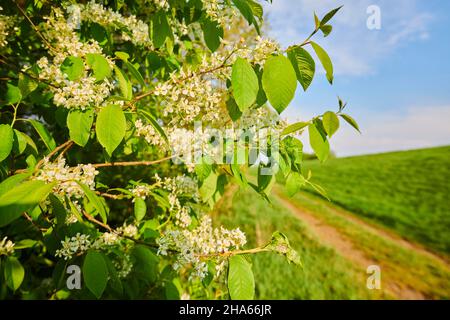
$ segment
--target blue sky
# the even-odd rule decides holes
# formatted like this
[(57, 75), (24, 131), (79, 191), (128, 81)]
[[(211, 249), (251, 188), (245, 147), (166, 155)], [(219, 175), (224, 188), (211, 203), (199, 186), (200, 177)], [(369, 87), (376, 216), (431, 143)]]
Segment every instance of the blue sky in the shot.
[[(328, 51), (334, 63), (335, 81), (331, 87), (327, 82), (320, 67), (313, 83), (305, 94), (300, 87), (294, 100), (283, 115), (291, 122), (311, 117), (336, 106), (338, 95), (348, 102), (347, 110), (360, 124), (363, 134), (359, 135), (346, 126), (332, 140), (332, 149), (340, 156), (436, 146), (450, 144), (450, 44), (449, 23), (450, 1), (444, 0), (340, 0), (273, 0), (273, 4), (266, 5), (266, 13), (270, 26), (269, 35), (279, 41), (283, 47), (302, 42), (313, 29), (313, 11), (320, 16), (339, 5), (345, 5), (332, 22), (334, 29), (328, 38), (317, 34), (316, 41)], [(378, 5), (381, 11), (381, 30), (369, 30), (366, 25), (368, 15), (366, 11), (369, 5)]]

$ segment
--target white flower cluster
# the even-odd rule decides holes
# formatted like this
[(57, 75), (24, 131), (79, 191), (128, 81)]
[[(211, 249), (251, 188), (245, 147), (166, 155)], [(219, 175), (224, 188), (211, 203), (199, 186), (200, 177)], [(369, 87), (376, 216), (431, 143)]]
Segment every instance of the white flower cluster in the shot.
[[(64, 260), (69, 260), (75, 255), (84, 253), (91, 248), (96, 249), (100, 249), (118, 244), (120, 238), (118, 234), (120, 228), (115, 232), (106, 232), (102, 234), (96, 239), (93, 241), (90, 240), (90, 235), (83, 234), (77, 233), (76, 235), (61, 241), (62, 247), (56, 251), (55, 257), (59, 257), (64, 258)], [(134, 231), (127, 230), (131, 235)], [(125, 226), (126, 229), (131, 226)]]
[(184, 175), (173, 178), (166, 178), (164, 182), (165, 189), (171, 192), (168, 196), (170, 206), (170, 211), (175, 213), (175, 225), (186, 228), (192, 223), (192, 219), (190, 215), (191, 210), (189, 206), (181, 204), (179, 197), (183, 195), (188, 195), (195, 201), (199, 201), (199, 196), (198, 185), (197, 181), (187, 176)]
[(45, 157), (43, 165), (35, 179), (43, 181), (47, 183), (58, 182), (52, 191), (62, 196), (67, 195), (70, 197), (79, 198), (83, 197), (84, 193), (77, 181), (87, 186), (93, 190), (95, 189), (95, 177), (99, 172), (90, 164), (80, 164), (75, 167), (70, 167), (66, 165), (66, 160), (62, 157), (58, 157), (56, 162), (51, 162)]
[(211, 122), (217, 121), (221, 119), (220, 108), (219, 104), (221, 103), (223, 95), (223, 91), (218, 89), (213, 85), (212, 81), (207, 79), (202, 76), (202, 72), (182, 69), (179, 73), (172, 73), (171, 79), (166, 82), (157, 84), (154, 91), (154, 95), (162, 98), (160, 103), (163, 111), (164, 116), (169, 118), (171, 122), (169, 125), (174, 124), (181, 126), (190, 124), (195, 120), (199, 120), (200, 118), (204, 121)]
[[(95, 3), (94, 1), (90, 1), (85, 6), (81, 5), (81, 20), (94, 22), (106, 27), (120, 30), (122, 39), (126, 41), (131, 41), (133, 44), (151, 47), (152, 45), (149, 35), (149, 28), (147, 24), (140, 20), (134, 15), (130, 15), (126, 17), (117, 12), (114, 11), (110, 8), (106, 9), (103, 5)], [(168, 2), (164, 0), (155, 1), (155, 4), (164, 8), (168, 7)]]
[(180, 201), (180, 197), (187, 196), (195, 202), (199, 201), (199, 193), (197, 181), (188, 176), (184, 175), (178, 176), (174, 178), (166, 177), (163, 181), (156, 173), (155, 176), (156, 181), (153, 185), (141, 184), (136, 186), (130, 190), (134, 197), (138, 197), (145, 200), (152, 190), (159, 187), (169, 191), (168, 197), (168, 201), (170, 205), (169, 211), (175, 216), (175, 225), (183, 227), (188, 227), (192, 221), (190, 214), (190, 207), (187, 205), (183, 205)]
[(249, 109), (245, 111), (240, 118), (237, 123), (242, 129), (248, 129), (253, 128), (257, 130), (268, 127), (273, 128), (284, 129), (284, 123), (276, 112), (267, 107), (263, 106), (256, 109)]
[(133, 266), (130, 255), (128, 254), (124, 254), (120, 260), (118, 259), (114, 260), (113, 264), (117, 271), (119, 278), (125, 278), (132, 270)]
[(228, 25), (230, 18), (236, 13), (229, 6), (225, 4), (225, 1), (221, 0), (202, 0), (203, 8), (205, 10), (207, 15), (210, 19), (215, 21), (224, 26)]
[(155, 189), (156, 188), (161, 187), (163, 186), (163, 182), (161, 178), (160, 178), (158, 174), (155, 174), (154, 179), (155, 177), (156, 182), (150, 185), (148, 184), (139, 184), (134, 187), (134, 188), (128, 190), (132, 193), (132, 194), (134, 198), (140, 198), (144, 200), (150, 195), (151, 191)]
[(199, 197), (198, 184), (197, 180), (185, 175), (181, 175), (174, 178), (168, 177), (164, 179), (164, 185), (166, 189), (178, 195), (188, 195), (198, 202)]
[(157, 8), (163, 9), (164, 10), (168, 10), (170, 6), (169, 5), (169, 1), (167, 0), (153, 0), (153, 2)]
[[(86, 66), (82, 76), (77, 80), (71, 81), (67, 77), (60, 69), (61, 65), (67, 57), (73, 56), (85, 59), (87, 54), (91, 53), (98, 54), (102, 54), (102, 50), (97, 42), (93, 40), (86, 42), (82, 42), (74, 29), (76, 27), (74, 23), (66, 20), (62, 11), (58, 8), (54, 8), (51, 16), (46, 17), (46, 21), (44, 25), (44, 32), (46, 39), (52, 43), (52, 48), (48, 48), (51, 55), (53, 56), (51, 62), (47, 57), (43, 57), (36, 62), (40, 69), (39, 78), (51, 84), (48, 89), (54, 94), (54, 102), (57, 106), (61, 106), (67, 108), (79, 108), (84, 109), (90, 106), (99, 106), (109, 96), (110, 92), (113, 88), (113, 84), (107, 79), (100, 82), (94, 77)], [(108, 57), (104, 56), (109, 62), (112, 67), (112, 61)]]
[[(150, 193), (153, 188), (152, 186), (145, 184), (141, 184), (134, 187), (134, 188), (129, 190), (132, 194), (134, 198), (139, 198), (145, 200), (146, 198)], [(133, 203), (134, 201), (134, 199), (133, 198)]]
[(90, 236), (88, 235), (77, 233), (76, 235), (70, 238), (66, 238), (65, 240), (61, 241), (62, 248), (57, 250), (55, 256), (58, 257), (64, 258), (64, 260), (68, 260), (72, 258), (76, 254), (81, 254), (85, 252), (92, 247), (92, 243), (89, 239)]
[(144, 138), (149, 144), (160, 147), (164, 149), (166, 146), (166, 144), (164, 140), (161, 135), (156, 131), (152, 125), (148, 125), (143, 123), (144, 122), (140, 119), (139, 119), (135, 121), (136, 136), (140, 136)]
[(133, 238), (138, 234), (138, 229), (135, 225), (131, 224), (128, 225), (124, 224), (123, 226), (116, 229), (116, 232), (120, 235), (122, 235), (126, 237)]
[(6, 235), (1, 242), (0, 240), (0, 256), (3, 255), (9, 255), (13, 253), (14, 251), (14, 245), (15, 245), (11, 240), (7, 240), (7, 239)]
[[(10, 34), (10, 32), (13, 28), (13, 30), (17, 30), (17, 27), (14, 27), (15, 23), (15, 19), (13, 17), (2, 15), (0, 13), (0, 49), (1, 49), (7, 45), (7, 39)], [(0, 11), (4, 10), (2, 9), (4, 8), (0, 7)]]
[(78, 217), (73, 213), (68, 213), (65, 219), (65, 224), (68, 225), (73, 224), (77, 222), (78, 222)]
[(119, 241), (120, 239), (117, 233), (111, 232), (104, 232), (106, 233), (102, 233), (101, 236), (97, 238), (93, 245), (93, 247), (97, 248), (101, 248), (105, 246), (109, 246), (116, 245)]
[(264, 65), (265, 61), (270, 55), (280, 53), (281, 51), (280, 45), (276, 41), (258, 36), (256, 39), (256, 43), (254, 48), (248, 51), (248, 54), (247, 58), (253, 63), (261, 65)]
[[(217, 129), (211, 128), (202, 128), (199, 126), (191, 130), (185, 128), (169, 127), (164, 128), (168, 141), (168, 146), (159, 133), (154, 130), (153, 126), (145, 124), (140, 119), (135, 122), (136, 131), (136, 135), (144, 138), (149, 144), (160, 147), (162, 149), (170, 147), (171, 154), (175, 157), (174, 161), (184, 161), (189, 171), (192, 172), (195, 166), (196, 157), (203, 156), (207, 156), (211, 158), (220, 160), (223, 153), (223, 144), (216, 142), (212, 143), (211, 140), (219, 137)], [(221, 132), (219, 136), (223, 136)]]
[(227, 252), (231, 250), (237, 250), (246, 244), (246, 239), (245, 234), (238, 228), (233, 230), (229, 230), (221, 226), (220, 228), (213, 228), (211, 218), (207, 216), (203, 216), (200, 221), (200, 224), (195, 228), (191, 230), (186, 229), (178, 230), (169, 230), (160, 238), (156, 240), (159, 246), (158, 254), (163, 255), (167, 255), (168, 250), (173, 249), (180, 252), (177, 257), (177, 260), (173, 266), (175, 270), (179, 270), (192, 264), (194, 272), (190, 276), (202, 278), (207, 274), (207, 264), (201, 259), (208, 257)]

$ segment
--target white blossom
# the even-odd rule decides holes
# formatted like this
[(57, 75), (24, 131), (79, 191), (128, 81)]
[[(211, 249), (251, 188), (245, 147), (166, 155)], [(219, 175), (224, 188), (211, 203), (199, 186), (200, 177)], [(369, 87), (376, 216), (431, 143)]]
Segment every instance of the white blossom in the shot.
[(40, 58), (37, 62), (39, 69), (39, 79), (43, 80), (50, 84), (48, 88), (53, 94), (53, 101), (55, 105), (67, 108), (77, 108), (84, 109), (90, 106), (100, 106), (110, 94), (110, 92), (113, 88), (113, 84), (107, 79), (99, 82), (92, 74), (91, 70), (84, 63), (84, 70), (81, 77), (76, 80), (69, 80), (60, 68), (66, 58), (71, 56), (86, 59), (86, 55), (91, 53), (102, 55), (113, 66), (112, 60), (102, 54), (102, 50), (100, 46), (96, 41), (91, 39), (87, 42), (82, 42), (75, 30), (76, 26), (72, 22), (66, 20), (62, 11), (58, 8), (54, 8), (50, 16), (45, 17), (46, 21), (43, 26), (46, 39), (51, 42), (52, 47), (48, 49), (52, 59), (45, 57)]
[(79, 182), (87, 186), (94, 191), (95, 187), (95, 177), (99, 172), (90, 164), (79, 164), (75, 167), (71, 167), (67, 166), (64, 158), (59, 156), (55, 162), (50, 162), (48, 158), (44, 158), (44, 163), (38, 174), (34, 179), (44, 181), (47, 183), (58, 182), (53, 189), (53, 192), (62, 196), (67, 195), (76, 198), (83, 198), (84, 192), (77, 182)]
[(119, 234), (124, 236), (133, 238), (138, 234), (138, 230), (136, 226), (132, 224), (127, 225), (125, 224), (121, 227), (117, 228), (117, 230), (116, 230)]
[(5, 255), (9, 255), (13, 253), (14, 251), (14, 245), (15, 245), (11, 240), (7, 240), (7, 239), (6, 235), (1, 242), (0, 240), (0, 256)]
[(163, 236), (157, 239), (159, 247), (158, 254), (162, 255), (166, 255), (171, 248), (178, 251), (177, 259), (173, 266), (174, 270), (179, 270), (184, 267), (193, 266), (193, 276), (203, 278), (207, 272), (204, 261), (200, 258), (215, 255), (227, 252), (231, 250), (237, 250), (246, 244), (246, 239), (245, 234), (238, 228), (229, 230), (221, 226), (220, 228), (213, 228), (211, 218), (205, 215), (201, 218), (200, 223), (197, 227), (191, 230), (185, 229), (167, 230)]
[(55, 256), (58, 257), (64, 258), (64, 260), (68, 260), (72, 258), (76, 254), (81, 254), (85, 252), (92, 247), (92, 243), (89, 239), (90, 236), (88, 235), (77, 233), (76, 235), (70, 238), (66, 238), (65, 240), (61, 241), (62, 248), (57, 250)]
[[(85, 6), (81, 5), (81, 20), (94, 22), (106, 27), (120, 30), (122, 39), (126, 41), (130, 41), (135, 44), (149, 47), (153, 46), (149, 37), (149, 28), (147, 24), (133, 15), (130, 15), (126, 17), (117, 12), (114, 11), (110, 8), (105, 8), (103, 5), (95, 3), (94, 1), (90, 1)], [(164, 0), (156, 1), (159, 6), (165, 7)]]
[[(7, 45), (8, 41), (7, 42), (8, 37), (11, 33), (11, 29), (15, 31), (19, 28), (15, 27), (15, 18), (10, 16), (2, 15), (0, 13), (0, 49), (1, 49)], [(4, 10), (2, 9), (4, 8), (0, 7), (0, 11)]]
[(117, 270), (118, 276), (121, 278), (125, 278), (132, 271), (133, 265), (131, 261), (131, 258), (129, 254), (124, 254), (121, 260), (117, 259), (113, 262), (114, 266)]

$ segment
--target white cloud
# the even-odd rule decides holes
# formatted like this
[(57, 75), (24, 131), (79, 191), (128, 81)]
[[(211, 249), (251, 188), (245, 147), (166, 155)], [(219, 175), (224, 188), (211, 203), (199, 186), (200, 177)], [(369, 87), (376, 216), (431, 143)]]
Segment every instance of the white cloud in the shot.
[(331, 143), (332, 149), (340, 156), (374, 153), (390, 151), (422, 148), (445, 145), (450, 145), (450, 128), (449, 124), (450, 114), (450, 105), (447, 106), (412, 107), (401, 113), (395, 112), (386, 112), (382, 114), (369, 116), (365, 119), (358, 120), (362, 133), (363, 134), (359, 134), (348, 125), (342, 122), (340, 131), (332, 138)]
[[(320, 17), (330, 10), (344, 3), (343, 9), (335, 17), (332, 22), (334, 29), (331, 35), (327, 39), (317, 34), (317, 39), (331, 55), (335, 68), (335, 74), (340, 75), (360, 76), (376, 72), (376, 64), (399, 46), (410, 41), (424, 41), (429, 38), (428, 28), (433, 17), (428, 13), (419, 11), (416, 7), (416, 0), (398, 0), (394, 1), (382, 0), (349, 0), (345, 1), (331, 0), (278, 0), (265, 6), (271, 28), (270, 35), (278, 40), (285, 46), (302, 42), (313, 28), (313, 11), (317, 12)], [(368, 16), (366, 10), (369, 5), (378, 5), (381, 10), (381, 30), (369, 30), (366, 25)]]

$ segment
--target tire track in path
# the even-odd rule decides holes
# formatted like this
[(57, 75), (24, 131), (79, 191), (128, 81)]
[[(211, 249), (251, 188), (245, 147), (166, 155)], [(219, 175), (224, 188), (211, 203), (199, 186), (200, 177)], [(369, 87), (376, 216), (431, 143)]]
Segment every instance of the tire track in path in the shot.
[[(319, 242), (326, 246), (333, 248), (336, 252), (348, 260), (357, 265), (365, 272), (366, 268), (370, 265), (378, 265), (380, 261), (376, 261), (370, 258), (361, 250), (355, 247), (353, 241), (343, 234), (336, 228), (327, 224), (322, 220), (317, 217), (306, 210), (298, 207), (280, 194), (276, 193), (275, 196), (279, 203), (285, 207), (305, 223), (309, 230), (318, 238)], [(383, 278), (383, 289), (388, 293), (400, 299), (425, 299), (424, 294), (405, 285), (399, 285), (398, 283), (387, 281)], [(406, 240), (401, 240), (400, 245), (407, 246), (411, 249), (415, 249), (413, 244), (405, 244)], [(364, 222), (360, 221), (356, 221), (361, 226)], [(356, 218), (352, 218), (352, 221), (359, 220)], [(378, 235), (382, 236), (382, 232)]]

